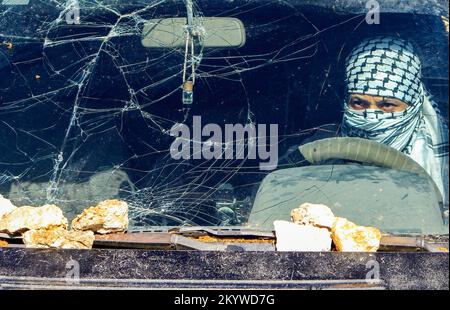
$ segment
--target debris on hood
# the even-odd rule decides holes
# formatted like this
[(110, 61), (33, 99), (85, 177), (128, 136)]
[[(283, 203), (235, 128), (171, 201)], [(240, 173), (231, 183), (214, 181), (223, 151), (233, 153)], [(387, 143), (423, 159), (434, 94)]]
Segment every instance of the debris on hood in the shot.
[(321, 228), (310, 225), (300, 225), (286, 221), (275, 221), (274, 223), (276, 238), (276, 247), (277, 251), (306, 251), (311, 252), (330, 251), (332, 244), (331, 234), (329, 230), (325, 228)]
[(280, 221), (274, 221), (276, 240), (276, 249), (279, 251), (330, 251), (333, 243), (337, 251), (346, 252), (375, 252), (380, 248), (381, 232), (376, 228), (359, 226), (343, 218), (335, 217), (331, 209), (325, 205), (318, 204), (304, 203), (299, 208), (291, 210), (291, 218), (292, 222)]
[[(107, 200), (100, 203), (95, 207), (89, 208), (72, 221), (72, 231), (68, 231), (68, 221), (64, 216), (62, 210), (58, 207), (54, 205), (45, 205), (41, 207), (37, 207), (25, 206), (17, 208), (8, 200), (1, 196), (0, 203), (1, 210), (4, 210), (4, 214), (0, 219), (0, 233), (5, 233), (11, 235), (22, 234), (22, 239), (27, 248), (51, 248), (74, 249), (91, 249), (95, 239), (95, 233), (103, 234), (124, 232), (128, 226), (128, 207), (127, 203), (119, 200)], [(8, 246), (8, 243), (4, 242), (1, 246)]]
[(57, 228), (30, 230), (23, 234), (23, 240), (27, 248), (50, 248), (73, 249), (91, 249), (95, 239), (94, 233), (91, 231), (69, 231), (63, 228), (59, 227)]
[(116, 233), (125, 232), (128, 227), (129, 222), (128, 217), (128, 206), (126, 202), (118, 200), (106, 200), (93, 207), (89, 208), (85, 210), (72, 221), (72, 229), (76, 231), (83, 231), (90, 230), (96, 233), (101, 234)]
[(304, 203), (298, 208), (291, 211), (291, 218), (294, 223), (302, 225), (312, 225), (317, 227), (321, 227), (331, 229), (336, 218), (330, 208), (325, 205), (319, 204)]
[(25, 206), (17, 208), (0, 218), (0, 232), (3, 232), (12, 235), (34, 229), (46, 229), (58, 227), (67, 228), (68, 222), (66, 218), (65, 218), (61, 209), (55, 205), (45, 205), (41, 207), (37, 207)]
[(343, 252), (375, 252), (380, 248), (381, 232), (376, 228), (359, 226), (347, 220), (347, 219), (337, 217), (332, 229), (332, 238), (337, 250)]
[(9, 200), (5, 198), (0, 194), (0, 219), (7, 214), (11, 212), (16, 209), (16, 206), (13, 205), (10, 200)]

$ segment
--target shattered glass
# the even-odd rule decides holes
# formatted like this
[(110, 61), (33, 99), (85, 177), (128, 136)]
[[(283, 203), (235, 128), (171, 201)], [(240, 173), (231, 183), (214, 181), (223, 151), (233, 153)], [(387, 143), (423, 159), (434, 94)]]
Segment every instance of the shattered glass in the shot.
[(337, 10), (321, 1), (312, 6), (308, 1), (194, 1), (194, 18), (212, 16), (239, 18), (245, 26), (247, 41), (242, 48), (221, 50), (204, 49), (197, 71), (193, 103), (187, 108), (182, 102), (184, 47), (168, 49), (147, 49), (141, 43), (143, 27), (148, 19), (186, 17), (186, 7), (182, 0), (68, 0), (30, 0), (27, 5), (0, 4), (0, 193), (18, 205), (40, 205), (51, 203), (61, 206), (70, 220), (83, 209), (105, 199), (119, 198), (128, 201), (133, 228), (190, 225), (229, 226), (244, 225), (248, 219), (259, 184), (271, 171), (260, 171), (257, 160), (247, 158), (231, 160), (174, 160), (169, 153), (173, 139), (169, 130), (177, 123), (191, 125), (193, 116), (200, 115), (204, 124), (279, 124), (279, 169), (302, 165), (290, 156), (291, 150), (314, 133), (335, 131), (329, 124), (339, 123), (342, 115), (343, 85), (342, 71), (344, 56), (361, 38), (380, 33), (397, 33), (417, 41), (423, 52), (425, 82), (448, 121), (448, 37), (439, 14), (385, 14), (380, 25), (367, 25), (364, 4), (357, 10)]

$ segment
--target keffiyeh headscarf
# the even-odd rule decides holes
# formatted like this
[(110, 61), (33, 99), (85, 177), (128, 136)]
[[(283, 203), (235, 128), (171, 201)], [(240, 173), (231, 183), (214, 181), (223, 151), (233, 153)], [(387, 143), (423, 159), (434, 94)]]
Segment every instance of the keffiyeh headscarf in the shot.
[(421, 63), (411, 44), (401, 39), (390, 37), (378, 37), (364, 41), (355, 48), (348, 57), (346, 63), (346, 78), (347, 94), (359, 94), (393, 98), (401, 100), (407, 104), (407, 109), (402, 112), (386, 112), (371, 109), (361, 110), (355, 110), (349, 107), (347, 99), (344, 106), (345, 110), (342, 126), (342, 136), (367, 138), (390, 146), (408, 155), (421, 165), (430, 175), (442, 193), (445, 203), (448, 203), (447, 195), (445, 190), (448, 186), (448, 130), (439, 114), (437, 106), (431, 99), (423, 85), (421, 71)]

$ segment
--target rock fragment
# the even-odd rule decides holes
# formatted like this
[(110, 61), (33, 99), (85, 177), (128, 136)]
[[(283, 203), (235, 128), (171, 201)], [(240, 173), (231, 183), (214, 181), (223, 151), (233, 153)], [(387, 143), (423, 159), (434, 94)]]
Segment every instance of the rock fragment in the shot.
[(318, 227), (328, 228), (331, 229), (336, 218), (330, 208), (325, 205), (319, 204), (304, 203), (298, 208), (291, 211), (291, 218), (294, 223), (302, 225), (312, 225)]
[(97, 206), (86, 209), (72, 221), (72, 229), (76, 231), (83, 231), (90, 230), (96, 233), (103, 234), (124, 232), (127, 228), (129, 223), (128, 216), (128, 207), (127, 203), (119, 200), (105, 200), (97, 205)]
[(22, 206), (16, 209), (0, 218), (0, 232), (8, 233), (12, 235), (34, 229), (46, 229), (58, 227), (67, 228), (68, 222), (66, 218), (65, 218), (61, 209), (55, 205), (45, 205), (41, 207)]
[(325, 228), (320, 228), (309, 225), (300, 225), (286, 221), (275, 221), (274, 223), (276, 238), (276, 247), (277, 251), (309, 251), (313, 252), (322, 251), (330, 251), (332, 242), (330, 231)]
[(67, 231), (66, 229), (58, 227), (58, 228), (47, 229), (29, 230), (23, 234), (23, 240), (27, 248), (49, 248), (72, 249), (91, 249), (93, 245), (95, 237), (93, 231)]
[(381, 238), (381, 232), (377, 228), (369, 227), (359, 226), (343, 218), (337, 217), (332, 229), (332, 238), (337, 250), (344, 252), (375, 252), (379, 249)]
[(5, 198), (0, 194), (0, 219), (4, 216), (16, 209), (16, 206), (13, 205), (10, 200), (9, 200)]

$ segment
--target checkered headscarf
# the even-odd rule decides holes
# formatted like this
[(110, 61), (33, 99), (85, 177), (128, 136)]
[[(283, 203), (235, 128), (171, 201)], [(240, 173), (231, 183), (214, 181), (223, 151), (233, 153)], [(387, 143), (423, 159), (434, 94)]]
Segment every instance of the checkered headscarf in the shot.
[(342, 124), (342, 135), (371, 139), (390, 146), (410, 156), (427, 170), (443, 193), (448, 184), (448, 132), (437, 110), (437, 106), (429, 97), (422, 80), (420, 59), (416, 54), (412, 45), (404, 40), (392, 37), (376, 37), (364, 41), (354, 48), (348, 57), (346, 63), (346, 79), (347, 95), (358, 94), (394, 98), (405, 102), (408, 106), (404, 112), (384, 112), (378, 109), (354, 110), (348, 106), (348, 99), (344, 105), (345, 111)]
[(387, 37), (379, 37), (364, 41), (354, 49), (347, 59), (347, 89), (348, 93), (354, 93), (371, 95), (375, 96), (396, 98), (406, 103), (411, 106), (422, 103), (417, 101), (422, 93), (421, 68), (421, 63), (419, 58), (415, 55), (414, 50), (411, 44), (405, 41), (399, 39)]

